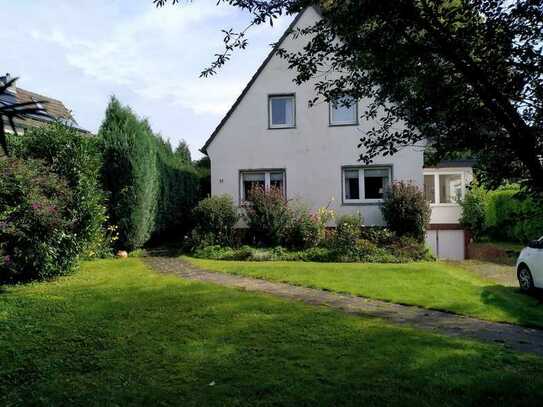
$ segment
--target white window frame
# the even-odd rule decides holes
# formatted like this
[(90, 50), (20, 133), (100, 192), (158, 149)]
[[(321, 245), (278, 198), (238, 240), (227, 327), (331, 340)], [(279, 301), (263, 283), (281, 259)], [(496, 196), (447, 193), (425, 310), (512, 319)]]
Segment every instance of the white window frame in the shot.
[[(389, 178), (389, 186), (392, 185), (392, 166), (382, 165), (384, 166), (371, 166), (367, 167), (347, 166), (342, 168), (342, 200), (344, 204), (362, 204), (371, 203), (375, 204), (382, 203), (385, 199), (365, 199), (365, 179), (364, 174), (365, 170), (387, 170)], [(346, 196), (345, 179), (346, 181), (345, 174), (346, 171), (352, 171), (354, 170), (358, 170), (359, 189), (359, 193), (360, 199), (347, 199)]]
[[(296, 94), (279, 94), (277, 95), (268, 95), (268, 125), (269, 129), (290, 129), (296, 127)], [(273, 124), (272, 100), (287, 100), (292, 99), (292, 110), (293, 108), (292, 116), (293, 120), (292, 124)]]
[(240, 205), (249, 201), (246, 200), (243, 181), (243, 176), (246, 174), (259, 174), (264, 173), (265, 181), (265, 190), (268, 191), (271, 189), (271, 173), (282, 173), (283, 177), (283, 186), (282, 191), (284, 196), (286, 197), (286, 169), (265, 169), (261, 170), (240, 170), (239, 175), (239, 187)]
[(430, 203), (430, 206), (451, 207), (458, 206), (459, 204), (458, 202), (454, 203), (441, 203), (440, 188), (440, 175), (457, 175), (461, 176), (461, 182), (462, 186), (461, 193), (461, 199), (465, 199), (466, 189), (466, 184), (465, 173), (461, 171), (424, 171), (423, 176), (429, 175), (434, 176), (434, 199), (435, 203)]
[(334, 121), (333, 119), (333, 115), (334, 105), (338, 105), (338, 102), (329, 102), (329, 124), (331, 127), (336, 126), (355, 126), (359, 124), (358, 111), (358, 100), (352, 98), (352, 102), (351, 107), (354, 107), (355, 112), (354, 113), (354, 117), (353, 121), (348, 121), (344, 122), (340, 121)]

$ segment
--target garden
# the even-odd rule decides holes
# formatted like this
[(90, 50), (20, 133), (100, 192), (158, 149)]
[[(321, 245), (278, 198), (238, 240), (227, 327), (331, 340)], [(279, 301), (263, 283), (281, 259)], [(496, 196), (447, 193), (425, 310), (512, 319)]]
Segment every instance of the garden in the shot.
[(429, 221), (430, 209), (422, 194), (416, 186), (408, 183), (395, 183), (387, 195), (382, 210), (389, 228), (365, 226), (361, 214), (339, 216), (328, 207), (311, 212), (301, 200), (287, 201), (280, 190), (273, 188), (266, 190), (257, 185), (250, 190), (249, 201), (243, 204), (241, 214), (230, 196), (209, 197), (201, 201), (194, 210), (195, 227), (186, 245), (193, 257), (206, 259), (249, 261), (283, 261), (393, 263), (433, 260), (424, 243), (425, 230)]
[[(481, 319), (543, 328), (543, 317), (536, 299), (480, 278), (456, 265), (435, 261), (423, 242), (431, 211), (419, 188), (409, 183), (395, 183), (387, 193), (382, 209), (388, 228), (365, 225), (362, 215), (339, 215), (329, 207), (312, 210), (301, 200), (286, 200), (279, 190), (254, 186), (240, 209), (229, 196), (209, 196), (209, 167), (207, 161), (192, 162), (185, 145), (175, 150), (131, 110), (113, 97), (98, 135), (90, 137), (57, 123), (9, 139), (12, 155), (0, 159), (0, 376), (0, 405), (53, 405), (64, 404), (109, 405), (304, 405), (357, 404), (388, 405), (421, 404), (465, 405), (479, 399), (491, 404), (526, 405), (541, 399), (541, 359), (534, 355), (515, 353), (499, 345), (442, 336), (426, 331), (392, 325), (381, 319), (348, 315), (338, 311), (179, 278), (150, 268), (141, 254), (147, 249), (166, 246), (182, 253), (181, 261), (206, 270), (280, 282), (455, 313)], [(125, 252), (127, 259), (114, 259)]]

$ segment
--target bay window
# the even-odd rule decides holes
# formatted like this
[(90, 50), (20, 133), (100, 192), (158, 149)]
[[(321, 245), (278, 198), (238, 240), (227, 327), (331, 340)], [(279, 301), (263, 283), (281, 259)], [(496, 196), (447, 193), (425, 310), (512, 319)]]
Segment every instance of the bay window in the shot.
[(432, 204), (443, 205), (453, 205), (458, 203), (464, 197), (465, 191), (465, 183), (463, 174), (450, 172), (444, 173), (434, 173), (424, 173), (424, 191), (426, 200)]

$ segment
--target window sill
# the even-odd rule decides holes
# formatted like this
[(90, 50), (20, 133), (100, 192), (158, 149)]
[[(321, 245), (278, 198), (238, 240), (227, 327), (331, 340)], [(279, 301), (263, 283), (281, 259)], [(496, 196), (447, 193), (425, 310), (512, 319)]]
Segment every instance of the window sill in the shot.
[(296, 129), (296, 126), (280, 127), (270, 127), (272, 126), (268, 127), (268, 130), (281, 130)]
[(430, 207), (459, 207), (460, 205), (461, 204), (455, 203), (442, 203), (444, 204), (438, 203), (440, 204), (430, 204)]
[(329, 123), (329, 127), (354, 127), (359, 126), (359, 122), (354, 122), (356, 123), (339, 123), (335, 124), (333, 123)]
[(384, 201), (383, 200), (380, 200), (376, 201), (357, 201), (349, 202), (344, 201), (342, 202), (342, 206), (378, 206), (382, 205)]

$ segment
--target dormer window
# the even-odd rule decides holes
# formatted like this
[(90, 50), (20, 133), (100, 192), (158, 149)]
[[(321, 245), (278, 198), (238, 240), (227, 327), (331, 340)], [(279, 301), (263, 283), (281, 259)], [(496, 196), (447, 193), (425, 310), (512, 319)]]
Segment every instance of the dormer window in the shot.
[(274, 129), (295, 128), (295, 95), (277, 95), (269, 96), (269, 129)]
[(345, 126), (358, 125), (358, 105), (357, 101), (353, 98), (349, 97), (343, 97), (334, 102), (330, 102), (330, 126)]

